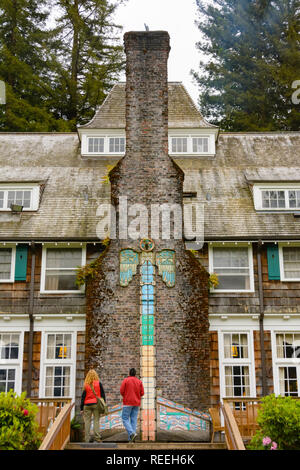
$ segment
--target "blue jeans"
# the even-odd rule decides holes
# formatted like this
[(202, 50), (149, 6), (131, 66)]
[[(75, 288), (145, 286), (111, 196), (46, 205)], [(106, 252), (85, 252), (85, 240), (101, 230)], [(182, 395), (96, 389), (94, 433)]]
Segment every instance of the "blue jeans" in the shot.
[(136, 433), (137, 421), (138, 414), (139, 410), (139, 406), (131, 406), (123, 405), (122, 414), (122, 418), (123, 424), (128, 434), (128, 437), (130, 441), (130, 436), (135, 433)]

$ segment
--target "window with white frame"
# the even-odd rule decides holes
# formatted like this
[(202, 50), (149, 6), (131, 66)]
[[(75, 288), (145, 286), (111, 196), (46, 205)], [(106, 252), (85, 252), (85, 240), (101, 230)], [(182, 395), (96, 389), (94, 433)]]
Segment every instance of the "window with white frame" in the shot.
[(48, 398), (53, 397), (70, 397), (72, 394), (72, 388), (74, 380), (74, 372), (75, 352), (74, 335), (71, 333), (54, 333), (44, 333), (44, 352), (42, 360), (43, 364), (43, 386), (42, 395)]
[(286, 281), (296, 281), (300, 280), (300, 246), (286, 246), (280, 245), (279, 248), (281, 280)]
[(243, 332), (224, 332), (221, 336), (221, 351), (220, 356), (222, 363), (221, 367), (222, 369), (223, 397), (247, 397), (251, 396), (254, 382), (253, 375), (254, 374), (253, 367), (252, 353), (250, 350), (250, 338), (249, 333)]
[(125, 138), (123, 137), (110, 137), (109, 140), (109, 153), (124, 153), (125, 151)]
[(39, 204), (39, 197), (40, 189), (39, 185), (23, 185), (13, 186), (5, 184), (6, 185), (0, 185), (0, 211), (10, 211), (15, 209), (15, 206), (22, 206), (22, 211), (37, 211)]
[[(87, 136), (87, 154), (125, 154), (125, 136)], [(83, 153), (85, 153), (84, 150), (85, 144), (83, 139)]]
[(254, 290), (252, 246), (210, 246), (209, 255), (210, 273), (217, 273), (219, 284), (211, 290), (218, 292), (235, 291), (254, 292)]
[(1, 247), (0, 250), (0, 282), (14, 282), (15, 266), (15, 260), (16, 248), (14, 247)]
[(297, 397), (300, 396), (300, 332), (279, 332), (275, 334), (276, 361), (275, 370), (275, 389), (277, 393), (283, 396), (293, 396)]
[(266, 184), (264, 185), (254, 185), (253, 190), (255, 208), (258, 210), (275, 211), (283, 211), (287, 210), (291, 211), (296, 210), (300, 210), (300, 185), (282, 185)]
[(198, 136), (194, 135), (180, 136), (172, 136), (172, 134), (169, 138), (169, 146), (170, 150), (169, 150), (171, 154), (208, 154), (210, 151), (210, 136)]
[(88, 149), (89, 153), (103, 153), (104, 151), (104, 137), (91, 137), (89, 138), (88, 139)]
[(86, 252), (85, 247), (72, 247), (68, 248), (62, 247), (61, 248), (55, 247), (44, 247), (42, 258), (42, 267), (41, 292), (71, 292), (78, 293), (83, 291), (82, 287), (80, 288), (76, 283), (77, 269), (85, 264), (85, 260)]
[(0, 392), (7, 392), (11, 390), (18, 392), (20, 391), (21, 381), (21, 365), (22, 357), (20, 349), (21, 349), (21, 337), (20, 333), (6, 332), (0, 332)]
[(193, 137), (192, 140), (192, 147), (193, 153), (208, 153), (209, 149), (209, 138), (207, 137)]
[(171, 140), (171, 149), (172, 153), (186, 153), (187, 151), (187, 138), (185, 137), (172, 137)]

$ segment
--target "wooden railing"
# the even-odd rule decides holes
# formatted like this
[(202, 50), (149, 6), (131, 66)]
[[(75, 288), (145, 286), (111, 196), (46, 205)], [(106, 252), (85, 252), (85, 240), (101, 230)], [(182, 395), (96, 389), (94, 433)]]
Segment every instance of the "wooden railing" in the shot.
[(245, 450), (245, 448), (242, 437), (240, 433), (239, 428), (236, 421), (231, 408), (228, 403), (224, 402), (224, 403), (220, 405), (221, 410), (224, 418), (225, 438), (228, 450)]
[(65, 404), (59, 413), (54, 422), (51, 426), (39, 449), (40, 450), (63, 450), (69, 441), (70, 437), (70, 430), (71, 412), (73, 407), (75, 404), (74, 402)]
[(38, 406), (39, 410), (37, 414), (36, 419), (39, 425), (38, 432), (42, 433), (43, 437), (46, 435), (50, 427), (53, 423), (60, 412), (63, 406), (68, 403), (71, 403), (71, 398), (55, 399), (47, 399), (31, 398), (30, 401)]
[(233, 415), (235, 419), (239, 429), (242, 438), (244, 442), (250, 441), (257, 431), (258, 430), (257, 417), (259, 406), (260, 408), (261, 399), (257, 398), (241, 398), (232, 397), (228, 398), (224, 398), (223, 401), (230, 406)]

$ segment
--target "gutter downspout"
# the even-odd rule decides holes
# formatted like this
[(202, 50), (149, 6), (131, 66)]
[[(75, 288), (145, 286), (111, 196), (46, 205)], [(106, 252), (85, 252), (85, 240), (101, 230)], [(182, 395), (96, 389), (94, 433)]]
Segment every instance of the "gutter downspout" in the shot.
[(35, 260), (36, 250), (34, 240), (31, 243), (31, 252), (32, 256), (31, 261), (31, 276), (30, 283), (29, 306), (29, 320), (30, 324), (29, 331), (28, 357), (28, 370), (27, 391), (27, 398), (31, 397), (32, 380), (33, 360), (33, 353), (34, 319), (33, 315), (34, 301), (34, 290), (35, 268)]
[(258, 248), (257, 256), (258, 272), (259, 299), (259, 305), (260, 311), (259, 322), (260, 342), (261, 358), (262, 380), (262, 395), (264, 396), (268, 395), (267, 377), (266, 368), (266, 358), (264, 344), (264, 300), (263, 291), (262, 270), (261, 253), (262, 243), (260, 239), (257, 246)]

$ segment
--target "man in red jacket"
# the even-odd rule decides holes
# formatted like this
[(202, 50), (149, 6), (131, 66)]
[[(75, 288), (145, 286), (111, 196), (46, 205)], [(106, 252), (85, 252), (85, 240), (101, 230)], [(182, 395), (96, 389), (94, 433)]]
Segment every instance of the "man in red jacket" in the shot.
[(141, 398), (144, 394), (143, 382), (136, 377), (136, 371), (133, 367), (129, 372), (129, 376), (123, 380), (120, 388), (120, 392), (123, 398), (122, 420), (125, 428), (128, 434), (128, 438), (130, 442), (134, 442), (137, 435), (136, 432), (137, 420), (139, 409), (141, 402)]

